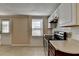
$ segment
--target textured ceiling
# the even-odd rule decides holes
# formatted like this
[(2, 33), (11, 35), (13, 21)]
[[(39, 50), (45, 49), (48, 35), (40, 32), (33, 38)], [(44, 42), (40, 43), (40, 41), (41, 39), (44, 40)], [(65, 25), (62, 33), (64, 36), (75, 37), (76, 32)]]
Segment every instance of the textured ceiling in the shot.
[(59, 3), (0, 3), (0, 15), (37, 15), (38, 17), (38, 15), (42, 16), (49, 15), (53, 12), (55, 11), (55, 10), (59, 5)]

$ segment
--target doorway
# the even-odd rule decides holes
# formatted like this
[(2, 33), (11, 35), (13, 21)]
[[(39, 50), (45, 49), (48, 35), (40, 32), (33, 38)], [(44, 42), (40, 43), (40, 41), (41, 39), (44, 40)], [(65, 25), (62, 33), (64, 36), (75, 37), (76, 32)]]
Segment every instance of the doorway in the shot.
[(3, 45), (11, 45), (11, 33), (10, 29), (11, 21), (10, 19), (1, 19), (0, 22), (0, 44)]

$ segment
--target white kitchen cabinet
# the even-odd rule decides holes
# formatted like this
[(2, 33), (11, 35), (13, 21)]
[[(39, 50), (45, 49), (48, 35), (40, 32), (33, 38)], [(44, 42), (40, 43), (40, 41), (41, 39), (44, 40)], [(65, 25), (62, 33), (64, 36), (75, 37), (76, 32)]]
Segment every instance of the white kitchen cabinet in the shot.
[(58, 17), (58, 10), (57, 8), (53, 14), (52, 12), (52, 14), (48, 19), (48, 28), (51, 28), (51, 26), (49, 22), (53, 20), (57, 15)]
[(64, 4), (61, 4), (58, 9), (59, 9), (59, 13), (58, 11), (59, 15), (59, 26), (61, 26), (72, 27), (79, 26), (79, 3), (68, 3)]
[(79, 4), (77, 3), (63, 3), (59, 5), (59, 6), (55, 11), (48, 19), (48, 28), (50, 28), (51, 27), (49, 22), (54, 19), (54, 17), (58, 16), (59, 17), (58, 22), (58, 26), (66, 26), (79, 25)]
[(58, 8), (58, 14), (59, 18), (58, 25), (60, 26), (71, 25), (72, 20), (71, 15), (72, 15), (72, 11), (70, 10), (72, 10), (71, 6), (73, 6), (69, 3), (65, 3), (61, 4)]
[(79, 3), (72, 3), (72, 25), (79, 25)]
[(71, 9), (72, 7), (71, 13), (72, 11), (71, 15), (72, 19), (72, 24), (70, 25), (76, 25), (76, 23), (77, 17), (76, 19), (77, 16), (76, 11), (77, 13), (76, 3), (72, 3)]
[(76, 17), (76, 24), (79, 25), (79, 3), (76, 4), (76, 10), (77, 8), (76, 13), (77, 16)]

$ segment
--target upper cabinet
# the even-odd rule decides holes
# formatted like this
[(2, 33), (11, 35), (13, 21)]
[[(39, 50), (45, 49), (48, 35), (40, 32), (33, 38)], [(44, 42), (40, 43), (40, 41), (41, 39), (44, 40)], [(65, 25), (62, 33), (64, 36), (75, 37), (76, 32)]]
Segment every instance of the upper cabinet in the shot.
[(79, 24), (79, 4), (77, 3), (63, 3), (59, 5), (59, 6), (55, 11), (48, 19), (50, 21), (51, 19), (52, 21), (54, 17), (58, 16), (59, 17), (58, 20), (58, 26), (72, 27), (78, 26)]
[[(72, 3), (71, 6), (71, 22), (67, 22), (70, 23), (64, 26), (65, 27), (79, 27), (79, 4), (77, 3)], [(69, 15), (69, 17), (70, 17), (70, 16)], [(66, 23), (66, 22), (65, 21), (65, 23)]]
[(58, 26), (60, 26), (65, 25), (63, 26), (67, 25), (70, 25), (72, 20), (71, 17), (72, 12), (71, 11), (71, 4), (65, 3), (61, 4), (58, 8), (58, 18), (59, 16)]
[(77, 20), (76, 23), (78, 26), (79, 24), (79, 3), (76, 4), (76, 10), (77, 8), (76, 12), (76, 16), (77, 14), (76, 19)]
[(57, 8), (53, 14), (51, 14), (51, 15), (48, 19), (48, 28), (51, 28), (51, 26), (50, 22), (53, 20), (54, 20), (55, 17), (58, 16), (58, 10)]

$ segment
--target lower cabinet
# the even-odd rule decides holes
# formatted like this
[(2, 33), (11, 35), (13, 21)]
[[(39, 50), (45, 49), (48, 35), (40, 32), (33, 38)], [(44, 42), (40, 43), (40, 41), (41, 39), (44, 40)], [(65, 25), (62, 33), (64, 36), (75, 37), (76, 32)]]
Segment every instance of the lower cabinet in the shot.
[(55, 56), (55, 49), (53, 45), (49, 42), (48, 47), (48, 56)]
[(63, 52), (55, 49), (55, 48), (49, 41), (48, 48), (48, 56), (79, 56), (79, 54), (75, 54)]

